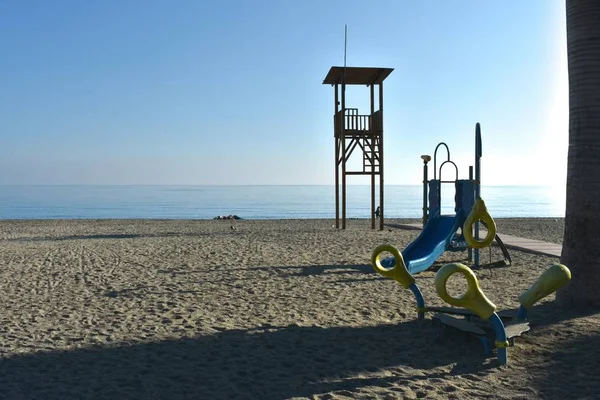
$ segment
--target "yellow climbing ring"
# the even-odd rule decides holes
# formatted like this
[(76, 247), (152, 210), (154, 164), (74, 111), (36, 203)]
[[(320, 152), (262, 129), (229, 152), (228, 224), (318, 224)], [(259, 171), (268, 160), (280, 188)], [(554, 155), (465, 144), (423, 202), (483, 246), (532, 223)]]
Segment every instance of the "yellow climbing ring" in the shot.
[(508, 340), (503, 342), (499, 341), (496, 341), (495, 343), (495, 347), (498, 348), (508, 348), (510, 345)]
[[(489, 213), (482, 199), (477, 199), (472, 209), (463, 226), (463, 234), (468, 245), (473, 248), (478, 248), (478, 249), (487, 247), (491, 245), (496, 235), (496, 226), (495, 222)], [(475, 239), (473, 236), (473, 225), (479, 220), (483, 221), (487, 226), (487, 236), (483, 239)]]
[[(384, 244), (377, 247), (372, 253), (371, 262), (375, 271), (381, 275), (398, 281), (401, 285), (407, 288), (416, 281), (414, 278), (408, 271), (402, 256), (399, 250), (393, 246)], [(381, 263), (381, 257), (384, 252), (388, 252), (392, 254), (395, 260), (395, 266), (392, 268), (384, 268)]]

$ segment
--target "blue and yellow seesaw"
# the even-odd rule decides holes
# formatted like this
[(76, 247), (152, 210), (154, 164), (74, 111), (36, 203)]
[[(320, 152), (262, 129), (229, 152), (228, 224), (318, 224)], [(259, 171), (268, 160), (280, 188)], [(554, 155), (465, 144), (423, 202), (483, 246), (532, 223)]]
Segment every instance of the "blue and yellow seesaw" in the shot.
[[(411, 290), (416, 300), (418, 317), (421, 321), (427, 312), (435, 312), (433, 318), (450, 327), (474, 335), (482, 342), (486, 355), (491, 354), (495, 348), (500, 366), (507, 363), (507, 348), (514, 345), (514, 338), (529, 330), (527, 314), (536, 302), (553, 293), (571, 280), (570, 270), (562, 264), (553, 265), (541, 275), (533, 285), (519, 296), (520, 306), (516, 313), (509, 310), (496, 312), (496, 306), (483, 294), (473, 270), (463, 264), (457, 263), (445, 264), (435, 275), (435, 287), (439, 296), (449, 304), (460, 308), (444, 307), (426, 307), (422, 294), (413, 276), (409, 273), (399, 250), (392, 245), (381, 245), (373, 251), (371, 260), (375, 271), (384, 276), (396, 280), (404, 287)], [(449, 278), (456, 273), (463, 274), (467, 282), (467, 292), (461, 296), (453, 297), (448, 294), (446, 284)], [(490, 244), (489, 237), (493, 238), (495, 234), (495, 222), (489, 217), (488, 224), (488, 235), (481, 241), (475, 240), (469, 235), (465, 235), (470, 246), (482, 247)], [(395, 258), (395, 266), (389, 269), (382, 266), (380, 257), (387, 251)], [(469, 232), (474, 219), (468, 217), (463, 232)], [(479, 213), (483, 213), (486, 207), (482, 200), (480, 205)], [(447, 314), (461, 315), (465, 318), (457, 318)]]

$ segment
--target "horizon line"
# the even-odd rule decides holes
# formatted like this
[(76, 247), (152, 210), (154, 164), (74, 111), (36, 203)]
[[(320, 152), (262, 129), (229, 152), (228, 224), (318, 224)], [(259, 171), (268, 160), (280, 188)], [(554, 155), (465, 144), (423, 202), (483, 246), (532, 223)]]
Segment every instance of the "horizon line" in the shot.
[[(166, 183), (150, 184), (128, 184), (121, 183), (117, 184), (107, 183), (92, 184), (86, 183), (52, 183), (48, 184), (44, 183), (0, 183), (0, 186), (146, 186), (188, 186), (192, 187), (205, 186), (223, 187), (230, 186), (309, 186), (331, 186), (335, 187), (335, 183), (327, 184), (281, 184), (277, 183), (271, 184), (266, 183), (252, 184), (184, 184)], [(561, 187), (564, 185), (551, 185), (517, 184), (482, 184), (482, 186), (509, 187)], [(391, 184), (384, 184), (384, 186), (409, 186), (422, 187), (422, 184), (389, 183)], [(370, 187), (370, 184), (348, 184), (345, 186), (362, 187)], [(379, 185), (375, 185), (375, 187), (379, 187)]]

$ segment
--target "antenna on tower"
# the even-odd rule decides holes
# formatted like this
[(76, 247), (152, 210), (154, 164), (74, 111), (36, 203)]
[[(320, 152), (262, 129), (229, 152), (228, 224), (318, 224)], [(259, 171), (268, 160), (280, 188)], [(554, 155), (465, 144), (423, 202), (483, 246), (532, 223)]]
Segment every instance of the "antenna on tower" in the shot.
[(342, 92), (345, 93), (346, 87), (345, 89), (346, 79), (346, 65), (347, 45), (347, 24), (345, 24), (345, 30), (344, 49), (344, 66), (342, 82)]
[(347, 23), (345, 26), (345, 33), (344, 50), (344, 71), (346, 68), (346, 64), (347, 46)]

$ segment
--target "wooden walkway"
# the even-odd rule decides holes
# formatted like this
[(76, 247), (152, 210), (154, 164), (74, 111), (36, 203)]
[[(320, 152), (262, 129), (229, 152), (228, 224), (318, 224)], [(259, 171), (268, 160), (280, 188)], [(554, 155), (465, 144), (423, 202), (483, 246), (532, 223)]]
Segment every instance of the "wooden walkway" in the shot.
[[(500, 238), (507, 248), (511, 248), (525, 252), (560, 257), (562, 249), (562, 245), (560, 244), (551, 243), (538, 240), (530, 239), (509, 235), (500, 234)], [(422, 224), (394, 224), (389, 226), (405, 229), (422, 230)], [(485, 235), (485, 230), (482, 230), (482, 235)]]

